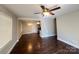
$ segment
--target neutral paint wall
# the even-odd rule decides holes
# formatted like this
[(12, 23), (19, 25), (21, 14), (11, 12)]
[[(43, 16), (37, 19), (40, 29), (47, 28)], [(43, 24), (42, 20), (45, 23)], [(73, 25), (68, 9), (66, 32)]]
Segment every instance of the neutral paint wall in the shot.
[(19, 40), (21, 38), (22, 34), (22, 21), (21, 20), (17, 20), (17, 39)]
[(0, 48), (1, 48), (7, 43), (11, 40), (12, 40), (12, 19), (8, 16), (1, 12), (0, 13)]
[(1, 34), (0, 41), (0, 53), (9, 53), (14, 45), (17, 41), (17, 21), (15, 16), (10, 12), (6, 9), (0, 5), (0, 36)]
[[(37, 25), (35, 21), (25, 21), (23, 22), (22, 23), (22, 34), (26, 34), (37, 33)], [(28, 24), (32, 24), (33, 25), (28, 25)]]
[(69, 44), (78, 48), (79, 48), (79, 11), (73, 11), (75, 12), (65, 14), (57, 17), (57, 30), (58, 40), (60, 40)]
[(43, 37), (55, 36), (56, 35), (55, 30), (55, 21), (53, 17), (45, 17), (47, 18), (43, 18), (41, 21), (41, 27), (40, 36)]

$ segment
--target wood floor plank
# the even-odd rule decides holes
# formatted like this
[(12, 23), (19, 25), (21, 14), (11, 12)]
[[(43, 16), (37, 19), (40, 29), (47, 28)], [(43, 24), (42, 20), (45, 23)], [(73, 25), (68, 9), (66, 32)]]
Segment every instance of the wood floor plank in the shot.
[(11, 54), (74, 54), (79, 53), (79, 49), (73, 47), (67, 44), (60, 41), (58, 41), (56, 36), (46, 37), (47, 38), (42, 38), (37, 34), (27, 34), (29, 35), (26, 34), (22, 36), (19, 41), (15, 46), (11, 52)]

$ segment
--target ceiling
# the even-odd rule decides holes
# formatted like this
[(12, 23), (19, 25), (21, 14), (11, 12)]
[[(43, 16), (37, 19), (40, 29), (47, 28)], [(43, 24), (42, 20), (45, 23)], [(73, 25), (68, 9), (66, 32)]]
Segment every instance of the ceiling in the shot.
[[(5, 7), (13, 13), (19, 18), (28, 18), (35, 19), (39, 19), (43, 16), (42, 15), (38, 14), (33, 14), (36, 12), (42, 12), (42, 9), (40, 8), (40, 4), (4, 4), (3, 6)], [(53, 7), (60, 6), (61, 8), (61, 9), (54, 11), (51, 12), (55, 13), (55, 16), (61, 15), (67, 13), (74, 11), (75, 11), (79, 10), (79, 5), (77, 4), (49, 4), (47, 5), (45, 4), (43, 5), (50, 9), (55, 8)], [(51, 17), (53, 17), (52, 15)]]

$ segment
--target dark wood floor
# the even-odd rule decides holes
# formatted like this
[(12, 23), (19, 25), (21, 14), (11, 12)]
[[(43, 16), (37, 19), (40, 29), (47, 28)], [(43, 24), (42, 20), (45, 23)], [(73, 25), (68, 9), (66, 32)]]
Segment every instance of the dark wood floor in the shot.
[(23, 35), (19, 41), (11, 52), (11, 54), (53, 54), (51, 53), (56, 54), (75, 54), (79, 53), (79, 49), (77, 49), (67, 44), (57, 40), (57, 37), (55, 36), (44, 38), (40, 38), (39, 35), (35, 34), (31, 34), (27, 35)]

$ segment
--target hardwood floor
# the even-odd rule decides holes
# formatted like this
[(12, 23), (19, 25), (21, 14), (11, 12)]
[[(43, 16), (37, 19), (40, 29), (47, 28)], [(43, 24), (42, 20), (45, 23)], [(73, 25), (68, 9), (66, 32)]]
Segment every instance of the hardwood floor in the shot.
[(11, 54), (53, 54), (51, 53), (56, 54), (75, 54), (79, 53), (79, 49), (77, 49), (67, 44), (57, 40), (56, 36), (49, 37), (45, 38), (40, 38), (38, 34), (31, 34), (27, 35), (27, 33), (25, 36), (24, 34), (16, 45), (11, 52)]

